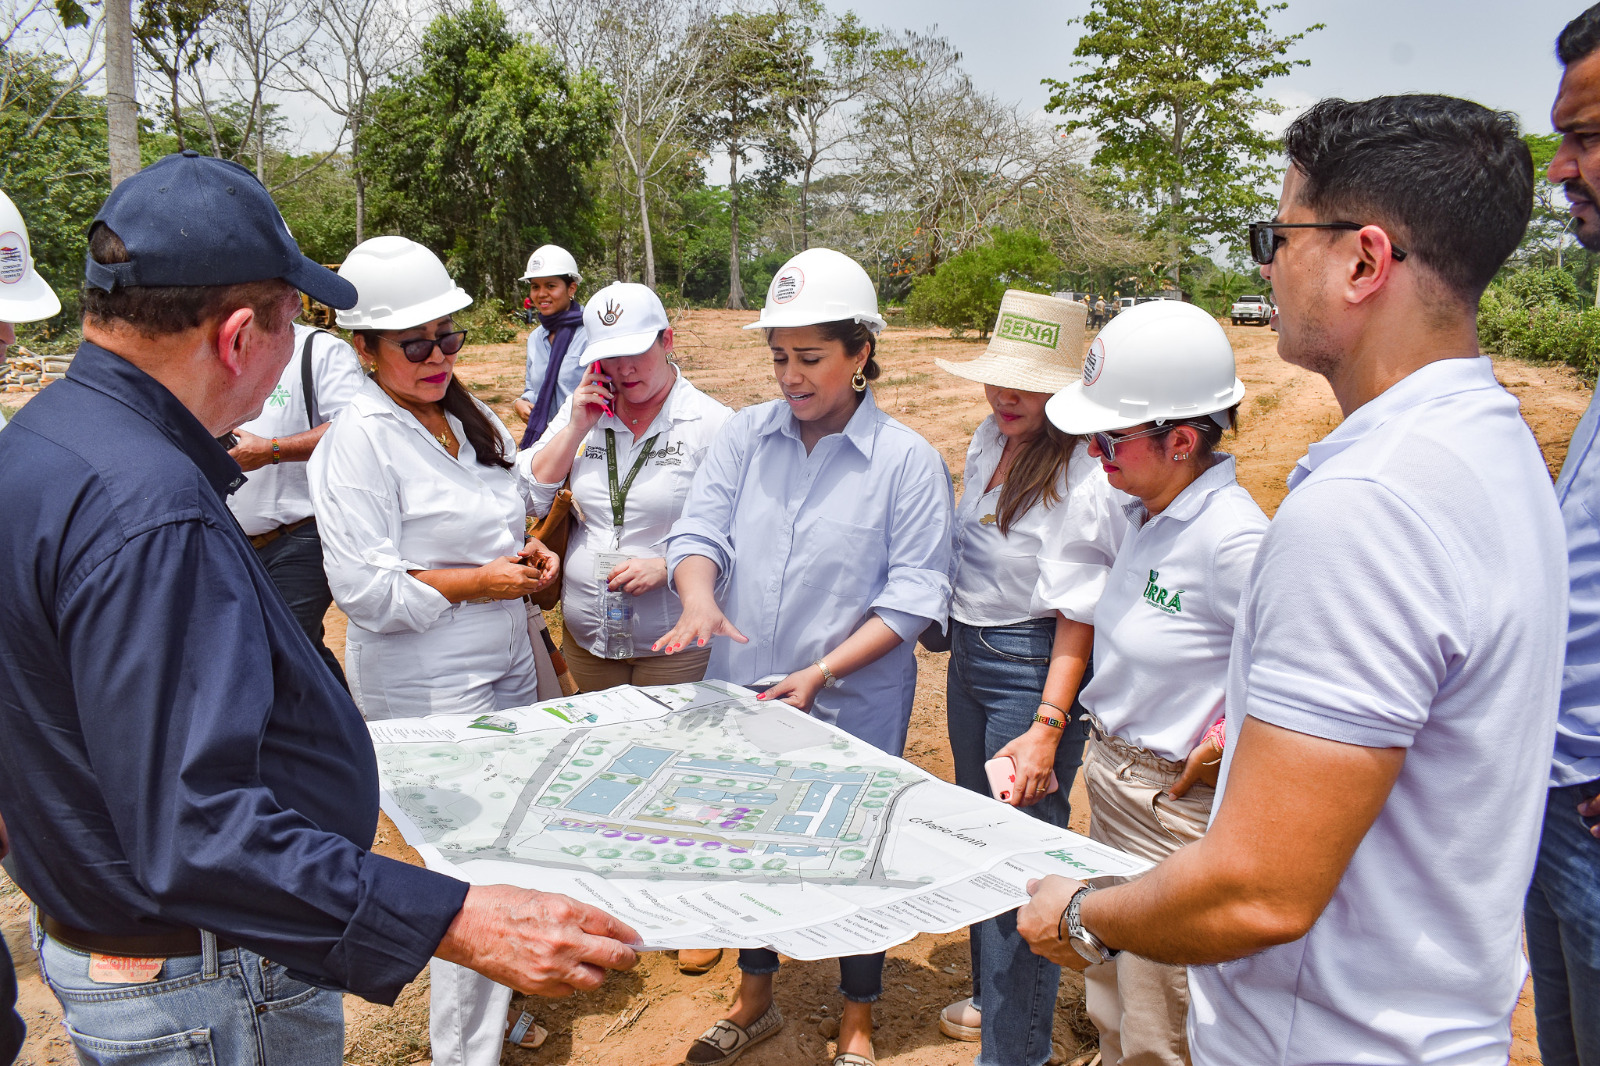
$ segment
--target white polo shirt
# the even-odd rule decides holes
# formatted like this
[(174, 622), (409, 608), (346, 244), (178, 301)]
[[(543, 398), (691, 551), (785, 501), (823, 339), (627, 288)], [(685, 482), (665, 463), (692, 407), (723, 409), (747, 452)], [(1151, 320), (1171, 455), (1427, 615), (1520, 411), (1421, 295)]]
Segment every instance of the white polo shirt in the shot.
[(955, 512), (950, 616), (970, 626), (1001, 626), (1060, 613), (1072, 621), (1090, 623), (1111, 563), (1129, 525), (1123, 507), (1130, 497), (1110, 487), (1100, 464), (1080, 444), (1056, 479), (1057, 502), (1047, 506), (1041, 500), (1016, 516), (1007, 533), (1002, 534), (995, 519), (1003, 486), (985, 490), (1003, 454), (1005, 440), (991, 415), (977, 429), (967, 453), (963, 494)]
[(1566, 548), (1561, 517), (1538, 445), (1485, 357), (1427, 364), (1360, 408), (1304, 457), (1290, 478), (1290, 491), (1263, 540), (1240, 610), (1227, 694), (1228, 742), (1216, 810), (1227, 804), (1226, 780), (1244, 715), (1294, 731), (1351, 745), (1406, 748), (1404, 768), (1320, 918), (1304, 938), (1231, 963), (1190, 968), (1190, 1038), (1194, 1063), (1505, 1064), (1509, 1053), (1511, 1015), (1527, 970), (1521, 948), (1521, 913), (1539, 838), (1560, 685), (1567, 613)]
[[(294, 352), (258, 417), (238, 427), (267, 439), (289, 437), (314, 428), (309, 419), (303, 387), (302, 357), (307, 337), (316, 334), (312, 342), (312, 382), (318, 409), (317, 426), (330, 421), (347, 405), (365, 379), (352, 346), (336, 336), (296, 323), (294, 327)], [(265, 465), (247, 474), (245, 483), (228, 498), (228, 504), (246, 534), (259, 535), (313, 515), (306, 461)]]
[(1079, 697), (1084, 707), (1112, 734), (1172, 761), (1183, 761), (1220, 714), (1239, 599), (1267, 523), (1265, 515), (1236, 480), (1234, 457), (1218, 452), (1217, 461), (1186, 488), (1159, 514), (1148, 518), (1137, 499), (1126, 505), (1134, 526), (1123, 541), (1094, 614), (1094, 676)]

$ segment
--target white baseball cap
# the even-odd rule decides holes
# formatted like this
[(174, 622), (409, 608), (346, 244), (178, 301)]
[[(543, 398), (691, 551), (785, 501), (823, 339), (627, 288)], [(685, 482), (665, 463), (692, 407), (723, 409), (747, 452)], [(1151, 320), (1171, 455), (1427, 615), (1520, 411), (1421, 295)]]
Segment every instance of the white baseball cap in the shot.
[(658, 297), (651, 288), (637, 283), (617, 282), (603, 288), (593, 295), (584, 310), (584, 326), (588, 340), (583, 354), (586, 361), (639, 355), (652, 347), (659, 332), (670, 327), (670, 322)]

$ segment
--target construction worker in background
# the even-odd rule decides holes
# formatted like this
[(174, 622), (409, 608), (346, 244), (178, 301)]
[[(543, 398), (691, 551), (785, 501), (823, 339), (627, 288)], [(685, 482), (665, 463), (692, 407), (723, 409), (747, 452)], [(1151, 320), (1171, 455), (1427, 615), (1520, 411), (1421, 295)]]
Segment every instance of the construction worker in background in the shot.
[[(0, 363), (4, 362), (7, 351), (16, 341), (13, 323), (39, 321), (60, 313), (61, 305), (57, 296), (35, 269), (26, 225), (18, 209), (4, 192), (0, 192)], [(14, 1009), (17, 997), (17, 988), (13, 966), (4, 941), (0, 938), (0, 1065), (15, 1061), (25, 1036), (24, 1022)], [(0, 860), (8, 853), (8, 843), (4, 819), (0, 816)], [(0, 412), (0, 428), (6, 423)]]
[(516, 412), (527, 424), (519, 446), (526, 449), (539, 440), (552, 418), (578, 386), (585, 372), (583, 353), (588, 341), (583, 322), (583, 306), (574, 301), (582, 278), (572, 254), (557, 245), (543, 245), (530, 256), (522, 280), (530, 284), (530, 298), (540, 321), (528, 338), (524, 394), (513, 404)]
[(347, 683), (339, 661), (324, 643), (323, 619), (333, 600), (323, 565), (321, 539), (313, 511), (305, 465), (333, 419), (359, 387), (362, 379), (359, 362), (350, 344), (325, 331), (298, 323), (294, 325), (295, 351), (258, 416), (233, 430), (237, 441), (228, 451), (249, 478), (227, 501), (273, 581), (326, 664), (343, 685)]

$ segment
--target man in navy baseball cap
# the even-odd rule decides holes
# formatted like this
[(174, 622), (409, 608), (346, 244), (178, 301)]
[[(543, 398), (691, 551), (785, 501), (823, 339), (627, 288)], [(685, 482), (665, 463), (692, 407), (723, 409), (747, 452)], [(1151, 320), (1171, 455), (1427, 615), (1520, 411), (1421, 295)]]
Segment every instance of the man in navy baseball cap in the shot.
[(33, 398), (0, 437), (0, 631), (8, 635), (0, 669), (0, 805), (10, 830), (15, 879), (40, 911), (42, 966), (84, 1060), (99, 1060), (109, 1048), (174, 1048), (217, 1063), (329, 1064), (342, 1061), (342, 989), (389, 1004), (435, 954), (527, 992), (560, 993), (601, 983), (594, 951), (609, 968), (633, 965), (628, 943), (639, 935), (575, 900), (463, 882), (371, 853), (379, 809), (375, 752), (361, 716), (296, 621), (224, 500), (243, 480), (240, 467), (214, 438), (256, 415), (291, 356), (299, 289), (341, 309), (355, 302), (355, 288), (302, 256), (265, 189), (245, 169), (190, 152), (165, 158), (120, 184), (91, 226), (82, 343), (67, 375)]

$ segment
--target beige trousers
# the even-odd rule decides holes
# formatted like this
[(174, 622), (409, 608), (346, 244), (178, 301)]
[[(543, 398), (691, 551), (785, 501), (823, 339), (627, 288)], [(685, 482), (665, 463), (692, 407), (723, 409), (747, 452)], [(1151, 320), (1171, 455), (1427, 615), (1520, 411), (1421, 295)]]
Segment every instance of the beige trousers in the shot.
[[(1087, 746), (1082, 769), (1089, 800), (1091, 838), (1155, 863), (1183, 846), (1199, 839), (1207, 827), (1214, 796), (1212, 787), (1197, 784), (1183, 797), (1174, 801), (1165, 791), (1181, 774), (1183, 766), (1096, 730)], [(1111, 962), (1089, 967), (1085, 974), (1087, 1012), (1099, 1030), (1102, 1066), (1188, 1066), (1190, 1059), (1186, 1027), (1189, 1002), (1185, 967), (1158, 963), (1124, 952)]]
[(677, 652), (671, 655), (647, 655), (628, 659), (610, 660), (593, 655), (564, 626), (562, 652), (569, 669), (581, 692), (597, 691), (623, 685), (646, 686), (680, 684), (702, 680), (710, 657), (710, 646)]

